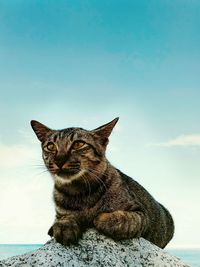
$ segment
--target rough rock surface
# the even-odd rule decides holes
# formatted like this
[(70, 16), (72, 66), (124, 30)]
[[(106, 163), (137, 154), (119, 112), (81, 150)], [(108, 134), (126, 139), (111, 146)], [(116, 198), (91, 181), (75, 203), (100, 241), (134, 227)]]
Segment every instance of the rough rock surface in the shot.
[(138, 239), (127, 240), (116, 242), (111, 239), (100, 234), (91, 228), (85, 233), (77, 246), (72, 245), (67, 247), (61, 245), (53, 240), (48, 241), (45, 245), (37, 250), (22, 255), (9, 258), (0, 262), (1, 267), (7, 266), (20, 267), (37, 267), (41, 266), (52, 267), (84, 267), (88, 266), (93, 267), (126, 267), (130, 266), (139, 267), (149, 267), (153, 266), (158, 267), (188, 267), (188, 266), (175, 257), (171, 256), (161, 249), (142, 238)]

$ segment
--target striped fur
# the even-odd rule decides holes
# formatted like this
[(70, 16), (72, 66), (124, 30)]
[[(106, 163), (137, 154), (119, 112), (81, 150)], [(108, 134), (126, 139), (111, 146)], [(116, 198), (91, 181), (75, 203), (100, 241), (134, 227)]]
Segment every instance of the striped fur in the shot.
[(61, 130), (53, 130), (36, 121), (31, 121), (32, 127), (41, 143), (44, 163), (54, 179), (54, 198), (56, 209), (56, 218), (54, 223), (48, 233), (56, 239), (59, 243), (66, 245), (72, 243), (76, 243), (86, 228), (93, 227), (116, 240), (137, 237), (143, 237), (157, 245), (164, 248), (173, 236), (174, 226), (172, 218), (169, 212), (150, 195), (141, 185), (112, 166), (106, 158), (105, 153), (108, 142), (108, 138), (118, 120), (118, 117), (111, 122), (91, 131), (85, 130), (81, 128), (69, 128)]

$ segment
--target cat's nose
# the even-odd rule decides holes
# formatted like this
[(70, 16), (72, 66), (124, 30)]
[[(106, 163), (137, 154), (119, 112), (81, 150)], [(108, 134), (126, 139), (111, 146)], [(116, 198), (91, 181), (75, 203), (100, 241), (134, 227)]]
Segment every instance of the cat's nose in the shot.
[(66, 166), (64, 167), (67, 167), (66, 158), (62, 158), (64, 157), (60, 158), (60, 157), (56, 159), (55, 162), (57, 166), (61, 169), (65, 164)]

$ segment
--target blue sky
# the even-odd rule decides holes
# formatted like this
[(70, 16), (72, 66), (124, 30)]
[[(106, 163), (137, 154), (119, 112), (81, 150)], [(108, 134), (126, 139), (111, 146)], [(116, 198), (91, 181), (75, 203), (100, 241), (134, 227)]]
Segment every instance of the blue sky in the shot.
[[(111, 138), (108, 153), (108, 159), (120, 169), (136, 179), (173, 212), (176, 224), (176, 234), (171, 246), (200, 247), (196, 233), (199, 229), (200, 217), (196, 212), (199, 207), (198, 189), (200, 185), (199, 178), (200, 138), (199, 108), (200, 90), (200, 15), (200, 2), (195, 0), (169, 1), (133, 1), (127, 0), (119, 1), (46, 1), (20, 0), (10, 1), (2, 0), (0, 4), (0, 114), (1, 121), (0, 144), (0, 164), (2, 172), (0, 182), (1, 187), (0, 206), (2, 217), (0, 221), (1, 228), (0, 243), (38, 243), (47, 241), (46, 230), (53, 220), (54, 212), (51, 194), (53, 184), (47, 173), (40, 174), (41, 170), (36, 168), (36, 164), (42, 164), (39, 145), (29, 125), (30, 119), (36, 119), (54, 128), (64, 128), (70, 126), (79, 126), (92, 129), (118, 116), (120, 120)], [(18, 201), (12, 215), (9, 214), (13, 207), (11, 202), (6, 209), (5, 204), (11, 193)], [(23, 225), (21, 215), (25, 209), (29, 220)], [(28, 204), (32, 207), (30, 212)]]

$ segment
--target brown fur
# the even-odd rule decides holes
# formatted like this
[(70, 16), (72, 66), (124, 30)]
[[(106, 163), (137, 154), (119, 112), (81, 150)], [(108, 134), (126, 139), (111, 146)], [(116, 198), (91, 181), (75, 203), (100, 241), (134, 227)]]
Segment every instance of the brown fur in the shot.
[(48, 233), (52, 236), (60, 243), (66, 245), (72, 243), (76, 243), (86, 228), (93, 227), (116, 240), (138, 237), (143, 237), (162, 248), (171, 240), (174, 230), (174, 226), (172, 218), (169, 212), (160, 204), (138, 183), (111, 165), (106, 159), (105, 154), (108, 138), (118, 120), (118, 117), (111, 122), (91, 131), (88, 131), (81, 128), (69, 128), (62, 130), (53, 130), (36, 121), (31, 121), (32, 127), (41, 143), (43, 152), (43, 158), (46, 166), (52, 175), (55, 181), (54, 192), (54, 198), (56, 209), (56, 218), (54, 223)]

